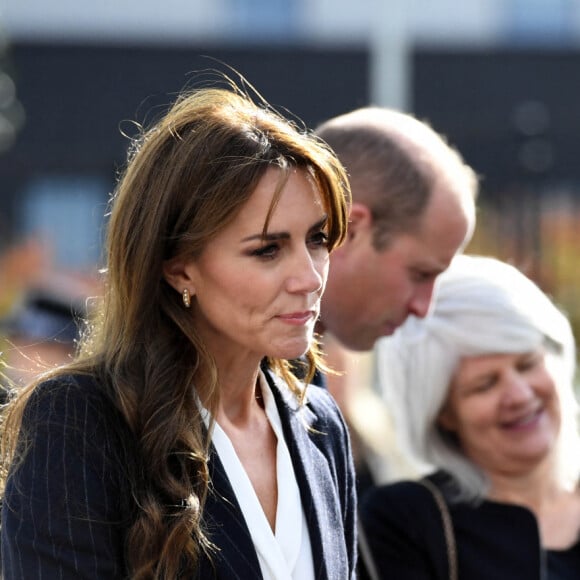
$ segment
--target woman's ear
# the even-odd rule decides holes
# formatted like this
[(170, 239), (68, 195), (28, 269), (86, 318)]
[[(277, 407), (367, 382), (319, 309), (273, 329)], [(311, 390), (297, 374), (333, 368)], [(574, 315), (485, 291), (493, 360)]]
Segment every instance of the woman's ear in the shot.
[(457, 430), (457, 420), (455, 414), (448, 401), (447, 401), (440, 412), (437, 419), (437, 424), (443, 429), (447, 431), (454, 432)]
[(195, 286), (192, 277), (191, 266), (191, 262), (183, 260), (182, 258), (174, 258), (166, 261), (163, 264), (163, 276), (167, 283), (175, 289), (181, 295), (186, 288), (192, 296), (195, 294)]

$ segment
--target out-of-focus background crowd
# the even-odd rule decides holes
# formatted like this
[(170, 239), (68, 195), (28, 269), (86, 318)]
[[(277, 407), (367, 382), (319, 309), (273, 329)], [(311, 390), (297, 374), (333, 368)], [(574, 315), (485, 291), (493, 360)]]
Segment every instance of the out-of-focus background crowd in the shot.
[(9, 364), (15, 377), (38, 371), (37, 358), (52, 364), (71, 354), (77, 330), (75, 319), (85, 314), (88, 297), (98, 295), (102, 236), (107, 203), (136, 123), (147, 123), (167, 105), (178, 90), (195, 82), (197, 71), (230, 66), (248, 79), (269, 102), (313, 127), (332, 116), (369, 104), (388, 106), (411, 112), (448, 137), (481, 176), (478, 223), (469, 251), (495, 255), (521, 267), (569, 313), (577, 335), (580, 330), (580, 269), (577, 265), (580, 245), (580, 0), (248, 0), (129, 0), (86, 3), (73, 0), (5, 0), (0, 3), (0, 339), (1, 361)]

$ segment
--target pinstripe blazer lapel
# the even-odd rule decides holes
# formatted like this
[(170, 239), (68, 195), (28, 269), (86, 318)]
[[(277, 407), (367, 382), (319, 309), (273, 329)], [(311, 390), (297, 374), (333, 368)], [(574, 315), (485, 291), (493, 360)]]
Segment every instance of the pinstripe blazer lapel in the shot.
[[(344, 549), (343, 521), (340, 509), (340, 503), (331, 466), (326, 456), (315, 442), (316, 438), (333, 437), (324, 426), (319, 424), (317, 416), (306, 406), (296, 410), (286, 403), (278, 390), (275, 386), (272, 390), (277, 402), (286, 441), (292, 460), (301, 495), (303, 509), (307, 520), (312, 548), (316, 580), (327, 580), (340, 577), (348, 567)], [(269, 381), (272, 377), (266, 372)], [(317, 428), (322, 432), (316, 433)]]
[(212, 565), (206, 562), (198, 578), (205, 580), (211, 577), (230, 580), (261, 580), (262, 576), (258, 559), (249, 531), (236, 497), (219, 457), (212, 444), (210, 463), (211, 488), (204, 509), (204, 519), (211, 541), (220, 549), (212, 558), (215, 569), (215, 577), (210, 571)]
[[(344, 572), (355, 565), (353, 556), (349, 566), (349, 556), (345, 542), (345, 526), (349, 523), (343, 521), (344, 497), (340, 496), (339, 487), (346, 475), (344, 461), (340, 465), (336, 465), (336, 447), (347, 454), (348, 442), (343, 441), (336, 425), (318, 416), (306, 405), (298, 409), (287, 401), (267, 371), (266, 377), (272, 387), (299, 488), (304, 512), (307, 520), (313, 556), (316, 580), (333, 580), (346, 577)], [(202, 564), (198, 579), (205, 580), (216, 578), (227, 580), (262, 580), (258, 558), (247, 525), (223, 466), (212, 445), (210, 463), (210, 473), (212, 488), (205, 505), (204, 518), (211, 539), (220, 550), (213, 558), (213, 565), (206, 559)], [(338, 482), (339, 472), (343, 478)]]

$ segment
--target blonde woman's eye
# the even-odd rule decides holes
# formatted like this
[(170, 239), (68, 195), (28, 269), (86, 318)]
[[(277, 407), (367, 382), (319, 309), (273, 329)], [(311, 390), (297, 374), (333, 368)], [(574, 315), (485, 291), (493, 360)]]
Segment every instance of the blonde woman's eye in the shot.
[(542, 363), (543, 357), (539, 354), (532, 356), (523, 360), (518, 364), (518, 368), (520, 371), (524, 371), (532, 369)]
[(477, 383), (473, 384), (471, 388), (468, 391), (469, 393), (474, 394), (483, 393), (491, 389), (494, 385), (496, 381), (496, 377), (490, 377), (485, 379), (484, 379)]

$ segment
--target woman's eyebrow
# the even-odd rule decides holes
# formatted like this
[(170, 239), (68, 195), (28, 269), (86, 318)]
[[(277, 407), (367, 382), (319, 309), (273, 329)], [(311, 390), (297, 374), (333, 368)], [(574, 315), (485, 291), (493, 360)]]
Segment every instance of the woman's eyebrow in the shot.
[(262, 241), (264, 240), (273, 241), (281, 239), (289, 239), (291, 235), (287, 232), (269, 232), (265, 233), (261, 233), (246, 237), (242, 239), (242, 242), (253, 241), (258, 240)]
[[(289, 232), (266, 232), (265, 234), (263, 233), (255, 234), (244, 238), (240, 241), (245, 242), (258, 240), (262, 241), (265, 240), (270, 241), (274, 241), (282, 239), (289, 239), (291, 236)], [(328, 220), (328, 216), (326, 215), (319, 220), (309, 228), (309, 232), (318, 230), (323, 228), (326, 224)]]
[(328, 221), (328, 215), (325, 214), (323, 217), (314, 224), (313, 224), (309, 230), (309, 231), (313, 231), (322, 229), (326, 224)]

